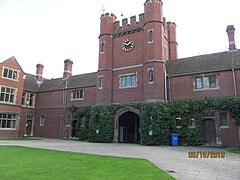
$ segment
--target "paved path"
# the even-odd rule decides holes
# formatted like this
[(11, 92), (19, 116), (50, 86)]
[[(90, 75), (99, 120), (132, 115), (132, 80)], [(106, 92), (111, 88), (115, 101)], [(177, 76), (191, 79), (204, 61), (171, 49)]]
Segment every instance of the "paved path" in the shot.
[[(228, 180), (235, 179), (235, 180), (240, 179), (240, 155), (228, 153), (224, 149), (195, 147), (185, 147), (177, 146), (179, 147), (163, 146), (158, 147), (156, 146), (145, 146), (134, 144), (107, 144), (91, 143), (75, 141), (60, 140), (44, 139), (45, 140), (27, 141), (0, 141), (0, 145), (16, 145), (39, 148), (58, 150), (66, 151), (79, 152), (93, 154), (108, 155), (112, 156), (133, 157), (148, 159), (150, 161), (160, 168), (167, 172), (177, 179), (193, 179), (198, 180), (202, 179), (206, 180), (215, 179), (220, 180), (224, 179)], [(225, 158), (218, 159), (196, 158), (198, 159), (188, 157), (188, 151), (225, 151), (226, 155)]]

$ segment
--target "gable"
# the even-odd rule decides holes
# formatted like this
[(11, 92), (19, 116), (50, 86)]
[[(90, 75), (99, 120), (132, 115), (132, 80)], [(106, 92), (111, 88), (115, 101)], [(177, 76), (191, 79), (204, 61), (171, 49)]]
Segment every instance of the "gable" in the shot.
[(17, 70), (23, 73), (24, 73), (23, 69), (21, 67), (18, 62), (15, 58), (16, 57), (12, 57), (6, 60), (1, 63), (0, 62), (1, 67), (5, 67)]

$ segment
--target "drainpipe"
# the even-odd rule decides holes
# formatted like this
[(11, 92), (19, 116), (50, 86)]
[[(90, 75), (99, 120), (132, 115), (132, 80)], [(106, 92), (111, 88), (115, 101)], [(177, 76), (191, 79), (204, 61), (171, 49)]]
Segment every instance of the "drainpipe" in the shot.
[(234, 96), (238, 96), (237, 91), (236, 78), (235, 70), (233, 67), (232, 70), (233, 79), (234, 87)]
[(171, 78), (172, 77), (168, 76), (168, 84), (169, 96), (169, 100), (171, 103)]
[(168, 101), (167, 96), (168, 96), (167, 91), (167, 73), (165, 69), (164, 74), (164, 94), (165, 98), (164, 96), (166, 103)]
[(67, 89), (68, 83), (66, 78), (65, 83), (65, 88), (63, 88), (63, 113), (61, 127), (61, 138), (64, 138), (64, 122), (66, 118), (66, 108), (67, 94)]

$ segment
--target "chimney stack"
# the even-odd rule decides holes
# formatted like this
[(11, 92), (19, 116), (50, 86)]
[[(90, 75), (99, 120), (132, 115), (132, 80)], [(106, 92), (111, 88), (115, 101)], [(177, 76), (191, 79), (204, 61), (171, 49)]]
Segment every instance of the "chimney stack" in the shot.
[(36, 77), (37, 81), (42, 81), (43, 77), (42, 76), (44, 65), (42, 64), (37, 64), (36, 67), (37, 68), (36, 71)]
[(229, 25), (228, 27), (227, 25), (226, 33), (227, 31), (229, 42), (229, 50), (232, 51), (230, 50), (235, 50), (236, 49), (235, 44), (235, 29), (233, 25)]
[(64, 62), (65, 66), (64, 64), (64, 69), (63, 78), (66, 78), (72, 75), (72, 67), (73, 61), (69, 60), (71, 59), (66, 59)]

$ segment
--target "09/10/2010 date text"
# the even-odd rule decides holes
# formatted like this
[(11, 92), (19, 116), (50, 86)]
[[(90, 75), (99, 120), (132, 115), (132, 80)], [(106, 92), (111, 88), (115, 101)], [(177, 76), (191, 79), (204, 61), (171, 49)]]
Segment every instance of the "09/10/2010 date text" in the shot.
[(223, 151), (189, 151), (188, 153), (188, 157), (191, 158), (225, 158), (225, 152)]

